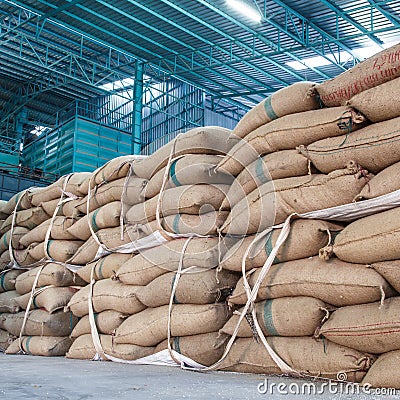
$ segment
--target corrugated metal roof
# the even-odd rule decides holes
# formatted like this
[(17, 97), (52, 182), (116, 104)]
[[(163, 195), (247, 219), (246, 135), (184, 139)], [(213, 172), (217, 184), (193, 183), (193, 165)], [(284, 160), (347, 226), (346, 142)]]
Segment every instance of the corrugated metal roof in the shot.
[(136, 58), (148, 64), (146, 71), (150, 76), (155, 68), (205, 89), (213, 96), (229, 96), (245, 105), (252, 105), (269, 93), (300, 80), (320, 81), (335, 76), (351, 66), (354, 60), (298, 70), (288, 66), (287, 62), (320, 56), (325, 57), (335, 52), (350, 51), (362, 47), (400, 41), (400, 2), (396, 0), (377, 2), (362, 0), (242, 0), (265, 13), (262, 23), (252, 22), (228, 6), (226, 0), (34, 0), (3, 0), (0, 5), (1, 30), (0, 35), (0, 87), (6, 86), (9, 79), (14, 78), (11, 87), (0, 90), (0, 104), (4, 113), (18, 94), (29, 89), (29, 85), (41, 83), (43, 89), (31, 94), (27, 105), (43, 118), (75, 98), (86, 98), (102, 94), (99, 84), (134, 75)]

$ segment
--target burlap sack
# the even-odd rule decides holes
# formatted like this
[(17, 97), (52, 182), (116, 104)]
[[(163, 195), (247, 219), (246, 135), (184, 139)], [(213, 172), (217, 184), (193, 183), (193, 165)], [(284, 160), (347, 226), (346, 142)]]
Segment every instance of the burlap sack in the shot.
[(400, 322), (398, 317), (400, 312), (400, 296), (384, 300), (383, 304), (379, 302), (368, 304), (361, 304), (341, 308), (335, 311), (323, 325), (320, 330), (319, 335), (323, 336), (336, 343), (361, 351), (378, 354), (400, 349)]
[(34, 192), (29, 195), (31, 203), (35, 206), (39, 206), (42, 203), (61, 198), (63, 186), (65, 181), (66, 176), (62, 176), (62, 177), (52, 184), (46, 187), (39, 191)]
[(217, 154), (225, 155), (238, 142), (239, 138), (228, 129), (214, 126), (209, 126), (205, 127), (197, 127), (179, 135), (174, 139), (159, 149), (150, 156), (134, 164), (134, 171), (136, 175), (142, 178), (149, 179), (158, 171), (162, 168), (166, 166), (172, 150), (172, 156), (175, 157), (185, 154)]
[(10, 271), (0, 273), (0, 293), (5, 292), (12, 290), (15, 290), (16, 282), (17, 277), (23, 273), (25, 271), (21, 270), (8, 270)]
[[(106, 183), (92, 190), (89, 205), (89, 213), (100, 207), (115, 201), (122, 201), (129, 205), (137, 204), (142, 202), (146, 199), (144, 195), (147, 183), (147, 180), (135, 176), (131, 176), (127, 183), (125, 177)], [(87, 196), (78, 203), (77, 209), (83, 213), (87, 213)]]
[[(140, 238), (148, 236), (149, 232), (146, 226), (137, 227), (133, 226), (124, 228), (123, 233), (123, 237), (121, 240), (121, 231), (120, 227), (108, 228), (102, 229), (96, 233), (97, 239), (109, 249), (113, 249), (117, 247), (134, 241)], [(99, 247), (98, 243), (96, 242), (95, 238), (91, 237), (82, 245), (68, 261), (68, 263), (78, 265), (84, 265), (95, 260)]]
[(121, 201), (114, 201), (98, 208), (94, 211), (78, 220), (70, 227), (66, 231), (74, 237), (85, 241), (90, 238), (91, 232), (89, 226), (89, 222), (94, 232), (96, 232), (101, 229), (119, 226), (120, 225), (121, 205)]
[(131, 155), (127, 155), (114, 158), (95, 171), (93, 173), (91, 180), (92, 187), (108, 182), (115, 181), (121, 178), (125, 178), (128, 173), (132, 163), (136, 162), (135, 160), (138, 156)]
[[(338, 345), (327, 340), (316, 340), (310, 337), (269, 337), (268, 342), (277, 354), (292, 368), (308, 376), (327, 378), (336, 380), (339, 374), (345, 374), (347, 381), (360, 382), (375, 359), (374, 357), (343, 346)], [(236, 340), (227, 356), (218, 369), (228, 371), (265, 374), (272, 375), (279, 375), (283, 373), (273, 360), (262, 343), (258, 343), (252, 338), (241, 338)]]
[[(221, 271), (217, 273), (214, 269), (197, 268), (181, 276), (178, 283), (177, 289), (173, 297), (174, 304), (208, 304), (225, 301), (227, 296), (235, 286), (239, 279), (239, 275), (228, 271)], [(175, 272), (171, 272), (160, 276), (145, 286), (139, 288), (137, 294), (139, 300), (148, 307), (157, 307), (169, 304), (174, 283), (177, 277)]]
[[(54, 216), (53, 215), (60, 201), (60, 199), (55, 199), (47, 202), (44, 202), (40, 203), (40, 207), (50, 216)], [(62, 210), (63, 210), (63, 206), (62, 204), (59, 208), (57, 215), (63, 215)]]
[[(51, 285), (59, 287), (76, 286), (82, 286), (86, 284), (81, 278), (62, 265), (54, 263), (48, 263), (43, 268), (38, 278), (37, 287), (47, 286)], [(40, 267), (37, 267), (24, 272), (16, 278), (15, 288), (19, 294), (25, 294), (31, 291), (34, 281)]]
[[(259, 324), (265, 336), (309, 336), (313, 335), (316, 329), (321, 326), (322, 322), (328, 311), (324, 303), (320, 300), (310, 297), (298, 296), (296, 297), (284, 297), (255, 303), (256, 314)], [(219, 332), (225, 333), (232, 336), (237, 325), (242, 309), (238, 309)], [(251, 324), (244, 318), (241, 323), (237, 335), (239, 337), (252, 337), (257, 334), (256, 328), (252, 329)]]
[[(215, 168), (222, 159), (222, 156), (203, 154), (189, 154), (183, 156), (172, 162), (169, 171), (168, 179), (166, 184), (166, 188), (170, 188), (187, 185), (198, 184), (221, 184), (230, 185), (233, 180), (232, 176), (221, 171), (215, 171)], [(156, 173), (149, 181), (146, 188), (146, 198), (151, 198), (157, 195), (161, 189), (165, 173), (165, 167)]]
[(182, 258), (182, 251), (187, 239), (178, 239), (170, 241), (164, 245), (149, 249), (143, 251), (126, 262), (120, 267), (116, 274), (117, 279), (126, 284), (143, 286), (148, 284), (156, 278), (168, 272), (177, 271), (181, 257), (183, 262), (183, 268), (192, 267), (208, 268), (209, 269), (216, 267), (226, 251), (228, 245), (224, 242), (219, 242), (219, 238), (194, 238), (189, 243)]
[(383, 276), (388, 283), (398, 292), (400, 293), (400, 260), (392, 260), (394, 261), (381, 262), (375, 263), (371, 265), (373, 269)]
[[(115, 335), (115, 343), (128, 343), (143, 346), (152, 346), (156, 345), (167, 338), (168, 316), (168, 305), (155, 308), (149, 308), (137, 314), (128, 317), (117, 329)], [(175, 304), (172, 309), (171, 316), (171, 336), (185, 336), (213, 332), (221, 328), (229, 317), (229, 313), (225, 304), (202, 305), (195, 305)]]
[(309, 160), (296, 150), (282, 150), (267, 155), (263, 157), (259, 157), (242, 171), (233, 182), (229, 191), (222, 205), (224, 207), (232, 207), (240, 201), (244, 197), (260, 186), (272, 180), (280, 179), (297, 176), (307, 175), (309, 172)]
[(355, 221), (348, 225), (335, 239), (333, 250), (337, 257), (344, 261), (355, 263), (374, 263), (382, 261), (395, 260), (400, 259), (400, 247), (397, 245), (400, 237), (400, 207), (396, 208), (368, 216)]
[[(326, 221), (316, 220), (299, 219), (292, 222), (290, 232), (286, 240), (279, 250), (275, 258), (274, 263), (278, 263), (315, 256), (319, 254), (319, 250), (328, 244), (329, 240), (329, 234), (335, 235), (343, 229), (341, 225)], [(282, 229), (274, 229), (262, 240), (252, 247), (246, 261), (245, 265), (247, 270), (263, 266), (275, 245)], [(224, 269), (235, 271), (242, 271), (242, 261), (246, 251), (254, 239), (254, 236), (249, 236), (244, 238), (230, 248), (229, 248), (220, 265)]]
[(246, 136), (255, 129), (271, 121), (283, 116), (321, 108), (318, 99), (313, 92), (314, 82), (304, 82), (298, 82), (277, 91), (262, 101), (245, 114), (233, 130), (234, 134), (242, 138)]
[(393, 388), (400, 389), (400, 378), (399, 371), (398, 367), (400, 362), (400, 350), (396, 350), (381, 355), (373, 364), (365, 376), (362, 382), (362, 385), (366, 385), (368, 384), (375, 388)]
[[(338, 307), (379, 301), (384, 294), (387, 298), (396, 294), (390, 286), (377, 272), (365, 265), (346, 263), (337, 259), (332, 259), (327, 262), (316, 257), (312, 258), (292, 261), (284, 263), (273, 265), (262, 282), (258, 292), (256, 301), (281, 297), (304, 296), (311, 296)], [(247, 300), (242, 278), (228, 301), (233, 304), (245, 304)], [(258, 269), (248, 277), (251, 288), (253, 287), (262, 269)]]
[[(78, 292), (78, 289), (71, 287), (46, 287), (48, 288), (39, 289), (37, 293), (33, 298), (31, 305), (30, 310), (41, 308), (45, 309), (47, 312), (52, 313), (56, 311), (61, 310), (65, 307), (74, 295), (74, 294)], [(21, 309), (26, 310), (29, 300), (31, 296), (31, 293), (28, 293), (15, 298), (15, 301)]]
[[(46, 220), (50, 218), (41, 207), (37, 207), (19, 211), (16, 214), (15, 225), (27, 228), (31, 230), (39, 225)], [(13, 215), (10, 215), (4, 222), (1, 228), (0, 234), (4, 233), (11, 228), (12, 225)]]
[[(37, 192), (45, 188), (29, 188), (31, 189), (21, 191), (12, 196), (6, 203), (2, 208), (2, 214), (7, 216), (12, 214), (15, 211), (19, 211), (25, 209), (31, 208), (33, 206), (30, 200), (30, 194)], [(18, 202), (18, 207), (16, 206)]]
[[(37, 259), (32, 256), (31, 257), (30, 251), (38, 244), (34, 243), (33, 244), (28, 247), (28, 248), (21, 250), (13, 250), (13, 254), (15, 259), (15, 262), (20, 266), (30, 266), (38, 261), (38, 259)], [(2, 254), (9, 254), (9, 252), (6, 252)]]
[(301, 177), (287, 178), (266, 183), (251, 193), (234, 206), (225, 223), (221, 228), (222, 233), (238, 235), (251, 234), (262, 231), (274, 225), (282, 223), (291, 213), (305, 213), (350, 203), (372, 176), (362, 171), (356, 165), (345, 169), (334, 171), (327, 175), (320, 174)]
[(121, 265), (128, 260), (134, 256), (132, 254), (112, 253), (98, 260), (87, 264), (78, 270), (76, 274), (87, 283), (90, 283), (91, 275), (92, 268), (95, 266), (93, 278), (96, 280), (111, 278), (118, 270)]
[[(134, 314), (142, 311), (145, 307), (137, 298), (136, 292), (138, 287), (131, 285), (125, 285), (117, 281), (114, 281), (110, 279), (96, 281), (93, 288), (92, 302), (94, 311), (98, 313), (107, 310), (114, 310), (126, 314)], [(81, 317), (89, 313), (88, 306), (89, 286), (86, 286), (76, 293), (70, 300), (68, 304), (68, 309), (72, 311), (74, 315)]]
[(318, 170), (327, 173), (344, 166), (351, 160), (367, 169), (372, 173), (376, 173), (381, 171), (390, 165), (400, 161), (400, 130), (398, 129), (400, 122), (400, 116), (390, 120), (373, 124), (349, 135), (344, 135), (318, 141), (308, 146), (299, 148), (304, 155), (309, 158)]
[(288, 115), (266, 124), (258, 128), (252, 132), (243, 140), (238, 143), (219, 164), (217, 168), (236, 176), (246, 167), (256, 160), (258, 156), (276, 152), (280, 150), (294, 149), (300, 145), (307, 145), (322, 139), (338, 136), (352, 132), (365, 125), (365, 117), (357, 113), (352, 109), (348, 107), (339, 107), (335, 108), (329, 108)]
[(397, 44), (372, 56), (336, 77), (320, 84), (315, 87), (321, 99), (325, 106), (330, 107), (337, 106), (345, 103), (355, 95), (370, 88), (375, 87), (395, 78), (400, 76), (400, 45)]
[[(128, 315), (112, 310), (107, 310), (102, 312), (94, 314), (97, 329), (99, 333), (110, 335), (113, 334), (114, 330), (119, 327), (122, 322), (128, 317)], [(79, 321), (74, 328), (70, 335), (71, 338), (76, 338), (83, 335), (91, 333), (91, 328), (89, 319), (89, 315), (84, 315)]]
[[(228, 339), (227, 335), (222, 334), (218, 332), (214, 332), (210, 333), (207, 333), (196, 335), (176, 337), (171, 337), (171, 346), (173, 350), (193, 360), (202, 365), (207, 366), (213, 365), (215, 363), (222, 357), (227, 339)], [(156, 347), (154, 351), (155, 354), (168, 348), (168, 341), (164, 340), (158, 345)]]
[(7, 203), (9, 203), (5, 200), (0, 200), (0, 219), (3, 220), (7, 218), (9, 214), (10, 213), (5, 212)]
[[(74, 218), (61, 216), (56, 216), (51, 227), (50, 238), (60, 240), (71, 240), (76, 239), (72, 234), (68, 233), (68, 228), (72, 226), (76, 220)], [(21, 238), (20, 242), (22, 246), (27, 247), (33, 243), (37, 243), (44, 242), (46, 235), (51, 223), (51, 219), (48, 219), (35, 228), (29, 231)]]
[[(66, 216), (64, 217), (78, 218), (82, 216), (82, 212), (77, 208), (80, 203), (81, 205), (82, 199), (76, 199), (67, 202), (62, 205), (61, 209), (62, 215)], [(85, 211), (83, 214), (87, 213)]]
[(11, 268), (10, 267), (11, 260), (10, 256), (10, 252), (8, 251), (4, 251), (0, 256), (0, 271), (2, 271), (5, 269)]
[[(65, 262), (73, 256), (84, 243), (83, 241), (75, 240), (49, 240), (47, 243), (47, 252), (51, 260), (61, 262)], [(46, 258), (45, 249), (45, 244), (44, 242), (32, 247), (29, 251), (29, 255), (36, 260), (41, 260)]]
[[(43, 356), (49, 357), (60, 356), (65, 356), (71, 345), (73, 341), (68, 337), (62, 337), (40, 336), (23, 336), (22, 338), (21, 345), (23, 352), (30, 355)], [(20, 352), (19, 339), (16, 339), (8, 348), (6, 351), (6, 354), (19, 354)]]
[(369, 199), (378, 197), (392, 192), (400, 189), (400, 161), (386, 168), (373, 177), (369, 183), (363, 188), (355, 200), (365, 199)]
[(15, 299), (19, 297), (19, 295), (15, 290), (13, 291), (9, 291), (2, 293), (0, 293), (0, 313), (16, 313), (21, 309)]
[[(18, 227), (14, 227), (14, 229), (12, 233), (12, 248), (17, 249), (22, 249), (24, 245), (21, 240), (22, 237), (29, 232), (29, 228), (20, 227), (16, 226)], [(11, 231), (7, 231), (0, 239), (0, 254), (9, 249), (9, 244), (11, 235)]]
[[(128, 344), (116, 344), (113, 339), (113, 336), (109, 335), (100, 335), (101, 346), (106, 354), (120, 359), (129, 360), (134, 360), (149, 356), (154, 353), (154, 347), (145, 347)], [(90, 334), (86, 334), (77, 338), (72, 345), (66, 355), (67, 358), (76, 359), (93, 360), (97, 354)]]
[(347, 104), (361, 112), (372, 122), (378, 122), (391, 119), (400, 116), (400, 107), (397, 101), (395, 101), (395, 96), (400, 86), (400, 77), (392, 80), (375, 87), (362, 92), (352, 97)]
[(15, 336), (4, 330), (0, 329), (0, 352), (5, 352), (5, 351), (16, 338)]
[(211, 235), (218, 235), (218, 229), (222, 226), (229, 214), (229, 211), (215, 211), (199, 215), (183, 214), (178, 214), (167, 216), (162, 219), (162, 226), (166, 231), (177, 234), (188, 234), (193, 233), (206, 236)]
[(88, 191), (88, 187), (87, 184), (86, 184), (92, 175), (92, 173), (90, 172), (74, 172), (68, 179), (65, 190), (66, 192), (71, 193), (76, 196), (83, 196), (87, 195)]
[[(39, 336), (66, 336), (70, 335), (74, 327), (78, 323), (78, 318), (71, 313), (67, 313), (60, 311), (51, 314), (42, 309), (37, 309), (29, 312), (23, 332), (24, 335)], [(4, 314), (0, 315), (0, 326), (15, 336), (19, 336), (22, 328), (25, 314), (25, 311), (14, 314)]]
[[(187, 185), (169, 189), (163, 192), (160, 210), (160, 213), (163, 217), (180, 213), (196, 215), (214, 211), (220, 209), (222, 203), (229, 189), (228, 185), (214, 185), (197, 184), (193, 185)], [(126, 221), (130, 224), (144, 224), (152, 221), (156, 219), (157, 204), (159, 195), (141, 204), (134, 205), (128, 211), (126, 215)]]

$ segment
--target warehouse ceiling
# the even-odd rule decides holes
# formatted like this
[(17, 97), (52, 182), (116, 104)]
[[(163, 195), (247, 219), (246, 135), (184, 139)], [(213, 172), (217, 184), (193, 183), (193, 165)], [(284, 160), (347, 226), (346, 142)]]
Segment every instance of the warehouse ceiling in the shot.
[(28, 107), (32, 125), (44, 121), (75, 99), (82, 99), (105, 94), (103, 84), (134, 76), (137, 63), (144, 63), (146, 77), (157, 80), (177, 77), (206, 90), (214, 101), (229, 101), (231, 105), (247, 109), (269, 94), (283, 87), (302, 80), (321, 81), (334, 77), (369, 55), (400, 41), (400, 2), (396, 0), (240, 0), (257, 12), (261, 21), (250, 20), (249, 13), (232, 8), (229, 0), (25, 0), (16, 1), (0, 0), (0, 130), (13, 117)]

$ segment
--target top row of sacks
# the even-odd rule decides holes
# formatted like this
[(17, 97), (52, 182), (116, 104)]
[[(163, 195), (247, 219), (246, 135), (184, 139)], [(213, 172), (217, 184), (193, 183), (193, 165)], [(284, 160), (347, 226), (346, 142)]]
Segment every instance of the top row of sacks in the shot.
[(399, 107), (398, 102), (390, 101), (396, 92), (400, 82), (396, 78), (400, 77), (400, 44), (382, 51), (358, 64), (334, 78), (317, 85), (311, 82), (300, 82), (279, 90), (264, 100), (248, 112), (239, 122), (234, 130), (234, 134), (242, 138), (261, 126), (278, 118), (307, 111), (316, 110), (323, 107), (336, 107), (348, 105), (360, 111), (372, 122), (377, 122), (393, 118), (399, 115)]

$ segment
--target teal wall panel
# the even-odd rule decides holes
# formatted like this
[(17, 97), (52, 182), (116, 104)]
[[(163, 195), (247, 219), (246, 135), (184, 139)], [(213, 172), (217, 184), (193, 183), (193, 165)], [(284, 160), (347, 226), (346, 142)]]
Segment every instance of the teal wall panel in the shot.
[(62, 175), (73, 172), (93, 171), (111, 159), (123, 155), (130, 154), (131, 146), (131, 134), (81, 118), (75, 117), (54, 130), (44, 134), (31, 143), (26, 146), (23, 151), (22, 160), (23, 165), (40, 169), (44, 171)]

